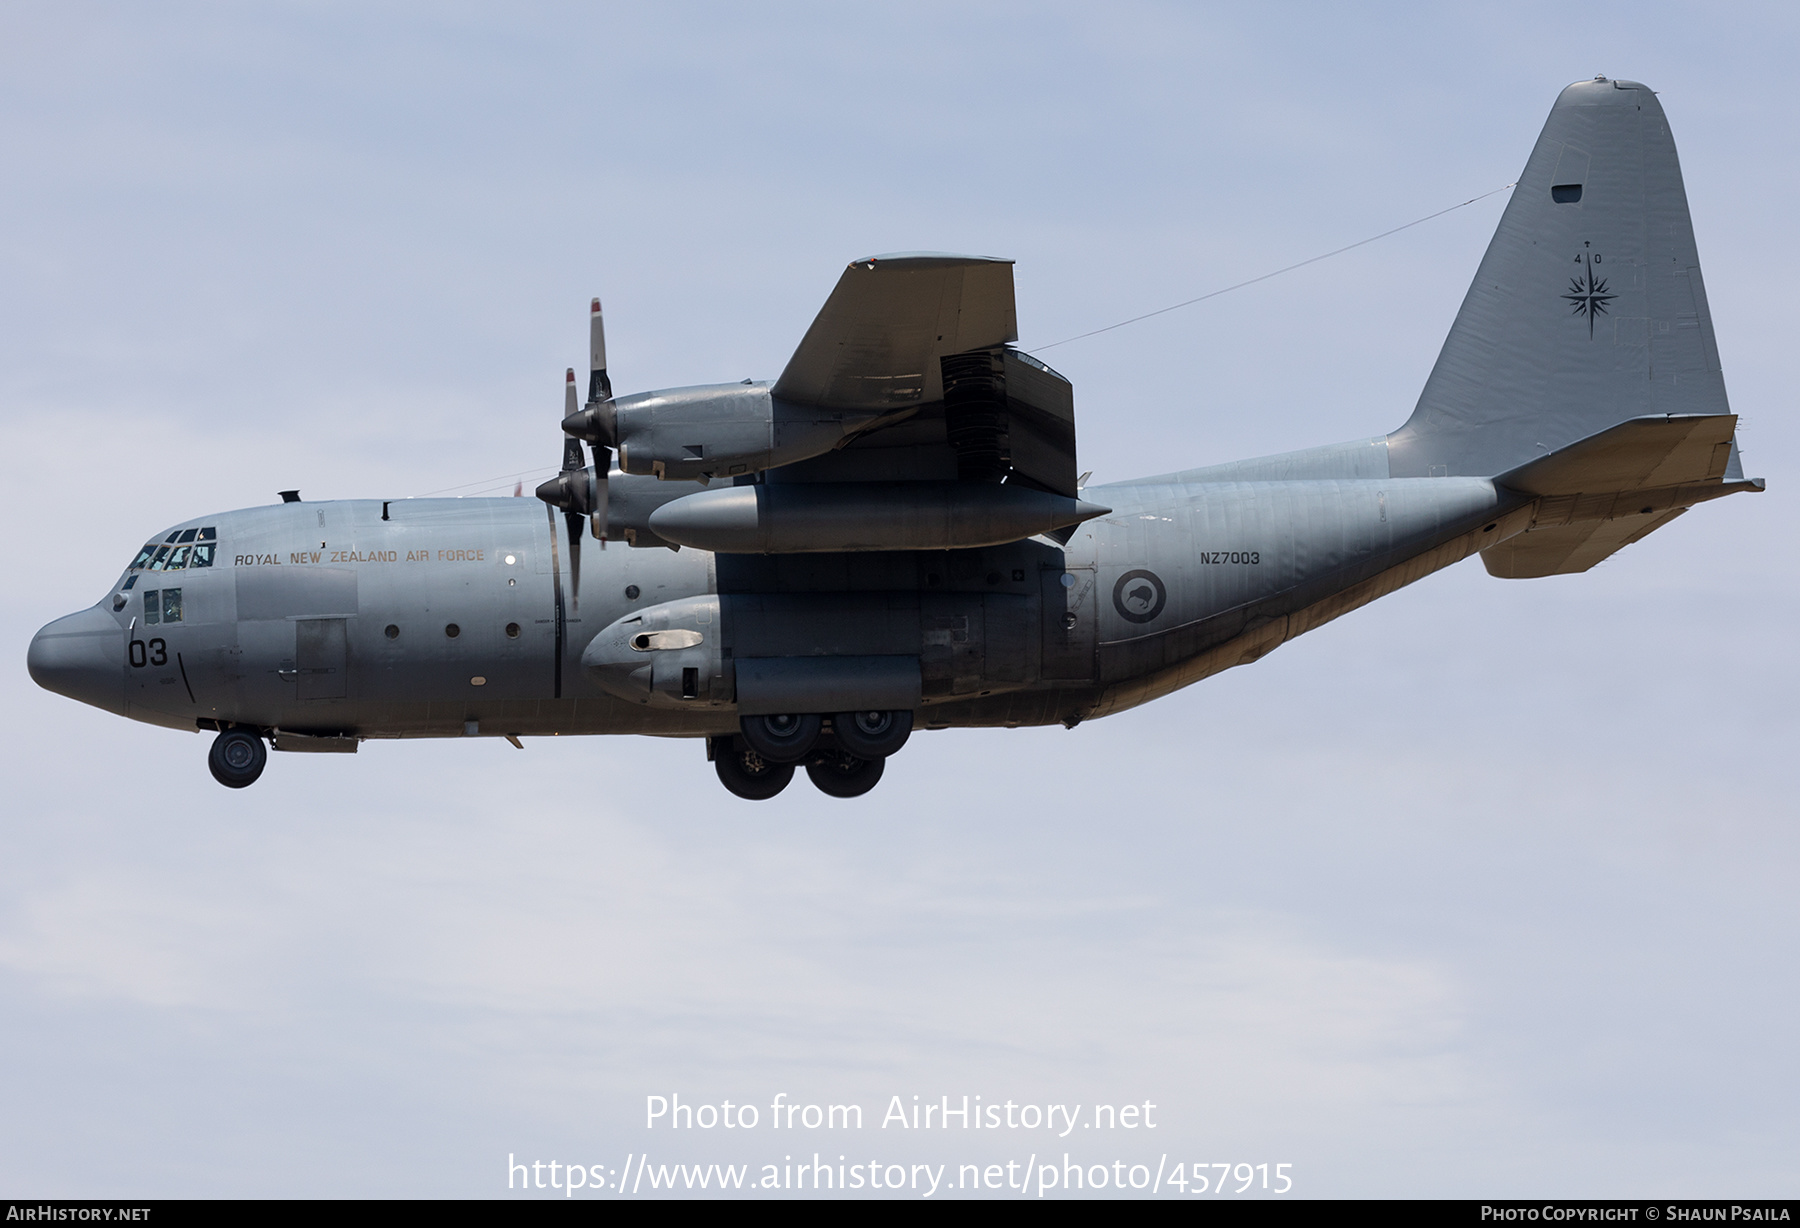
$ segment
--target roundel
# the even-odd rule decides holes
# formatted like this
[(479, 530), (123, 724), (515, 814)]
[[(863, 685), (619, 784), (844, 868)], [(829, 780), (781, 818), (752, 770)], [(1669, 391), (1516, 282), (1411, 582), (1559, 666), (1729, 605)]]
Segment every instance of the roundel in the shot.
[(1113, 589), (1113, 603), (1118, 613), (1130, 623), (1149, 623), (1163, 611), (1167, 598), (1166, 589), (1160, 578), (1149, 570), (1138, 569), (1129, 571), (1120, 576)]

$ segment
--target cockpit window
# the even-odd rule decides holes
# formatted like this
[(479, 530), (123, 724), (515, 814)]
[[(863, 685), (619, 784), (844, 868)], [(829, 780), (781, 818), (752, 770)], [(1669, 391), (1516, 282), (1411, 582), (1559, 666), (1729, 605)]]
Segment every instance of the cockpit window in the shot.
[(122, 587), (122, 591), (128, 591), (134, 587), (140, 576), (131, 573), (126, 579)]
[(167, 588), (160, 590), (148, 590), (143, 595), (144, 622), (148, 625), (164, 624), (181, 622), (183, 607), (181, 588)]
[(152, 542), (146, 545), (131, 564), (130, 570), (177, 570), (193, 567), (210, 567), (214, 565), (217, 546), (217, 535), (215, 526), (172, 531), (162, 542)]

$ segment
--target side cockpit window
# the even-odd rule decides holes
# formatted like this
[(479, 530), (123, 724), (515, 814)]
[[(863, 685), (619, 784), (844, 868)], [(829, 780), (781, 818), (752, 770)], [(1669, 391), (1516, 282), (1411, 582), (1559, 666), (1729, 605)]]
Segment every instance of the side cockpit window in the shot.
[(182, 590), (178, 588), (166, 588), (159, 590), (149, 590), (143, 593), (144, 622), (148, 625), (182, 622)]
[(170, 571), (201, 567), (213, 567), (215, 559), (217, 544), (216, 526), (173, 531), (163, 541), (148, 543), (131, 564), (130, 571)]

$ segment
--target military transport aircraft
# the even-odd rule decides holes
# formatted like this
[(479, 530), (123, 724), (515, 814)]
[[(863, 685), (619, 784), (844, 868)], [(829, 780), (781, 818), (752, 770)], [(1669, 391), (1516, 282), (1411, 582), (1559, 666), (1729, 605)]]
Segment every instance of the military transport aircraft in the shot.
[(1506, 579), (1581, 572), (1707, 500), (1764, 485), (1743, 477), (1675, 148), (1656, 96), (1640, 84), (1598, 78), (1570, 86), (1558, 97), (1411, 417), (1391, 435), (1082, 489), (1070, 383), (1018, 348), (1010, 261), (936, 254), (877, 256), (850, 264), (778, 380), (612, 396), (596, 300), (585, 405), (568, 372), (562, 472), (525, 498), (300, 501), (203, 516), (155, 534), (99, 604), (46, 625), (29, 646), (28, 669), (41, 686), (118, 714), (176, 729), (216, 731), (209, 767), (225, 786), (250, 785), (275, 751), (353, 752), (368, 738), (630, 733), (701, 738), (723, 784), (741, 798), (772, 798), (802, 764), (817, 787), (838, 798), (866, 793), (915, 727), (1067, 725), (1121, 711), (1261, 656), (1296, 636), (1474, 553)]

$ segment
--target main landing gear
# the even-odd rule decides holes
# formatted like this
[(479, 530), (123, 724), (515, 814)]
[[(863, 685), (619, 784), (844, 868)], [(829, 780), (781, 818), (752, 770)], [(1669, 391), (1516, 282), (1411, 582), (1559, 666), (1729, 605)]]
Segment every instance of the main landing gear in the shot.
[(850, 798), (867, 793), (878, 783), (885, 769), (886, 758), (904, 746), (914, 724), (911, 711), (860, 711), (832, 715), (829, 728), (821, 715), (787, 714), (741, 718), (739, 736), (710, 738), (709, 752), (720, 780), (731, 793), (750, 800), (768, 800), (783, 790), (793, 778), (796, 766), (803, 765), (812, 784), (831, 797)]
[(253, 732), (239, 729), (221, 731), (209, 751), (208, 766), (215, 779), (227, 787), (237, 789), (247, 787), (259, 778), (267, 762), (267, 750), (260, 736)]

